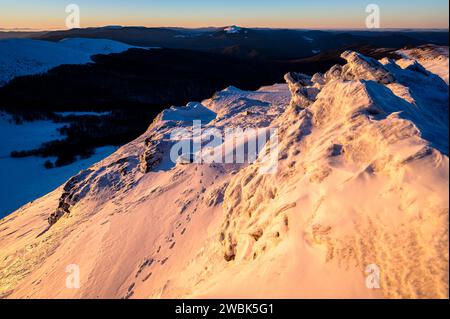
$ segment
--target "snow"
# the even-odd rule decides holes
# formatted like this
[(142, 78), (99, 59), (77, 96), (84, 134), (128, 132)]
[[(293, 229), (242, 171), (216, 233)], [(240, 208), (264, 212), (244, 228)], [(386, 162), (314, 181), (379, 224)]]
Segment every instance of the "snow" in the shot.
[(195, 103), (191, 102), (184, 107), (173, 107), (169, 109), (162, 112), (162, 116), (161, 121), (173, 121), (188, 122), (192, 123), (193, 120), (198, 120), (205, 124), (208, 123), (216, 117), (216, 113), (210, 110), (205, 107), (200, 103)]
[(133, 47), (116, 41), (100, 39), (71, 38), (55, 42), (30, 39), (10, 39), (0, 40), (0, 86), (5, 84), (13, 78), (18, 76), (38, 74), (45, 72), (54, 67), (65, 64), (83, 64), (92, 62), (91, 56), (97, 54), (103, 54), (120, 53)]
[(17, 125), (14, 123), (12, 117), (4, 113), (0, 112), (0, 134), (2, 137), (0, 149), (0, 158), (8, 157), (12, 151), (19, 150), (28, 150), (39, 147), (42, 142), (56, 139), (63, 138), (57, 130), (65, 125), (64, 124), (58, 123), (54, 123), (50, 121), (43, 121), (23, 122), (23, 124)]
[(411, 61), (418, 61), (422, 65), (429, 71), (441, 77), (448, 85), (449, 83), (449, 54), (448, 47), (429, 45), (419, 47), (412, 49), (403, 49), (396, 52), (405, 58), (405, 60), (399, 62), (399, 64), (407, 64)]
[(58, 132), (57, 129), (65, 125), (46, 121), (25, 122), (19, 125), (15, 125), (11, 120), (9, 116), (2, 113), (0, 115), (0, 133), (2, 137), (0, 148), (0, 192), (2, 195), (2, 200), (0, 204), (0, 219), (27, 203), (44, 195), (53, 190), (66, 180), (71, 176), (97, 162), (115, 151), (115, 147), (104, 147), (97, 149), (94, 155), (87, 159), (81, 159), (72, 164), (65, 166), (48, 170), (44, 166), (45, 161), (50, 160), (54, 161), (54, 158), (27, 157), (23, 158), (10, 158), (10, 152), (20, 150), (30, 150), (39, 147), (43, 142), (63, 138)]
[(55, 158), (26, 157), (24, 158), (13, 158), (9, 157), (0, 159), (0, 191), (2, 194), (2, 201), (0, 209), (0, 218), (5, 216), (20, 207), (36, 199), (41, 197), (55, 189), (70, 177), (106, 157), (115, 151), (115, 147), (110, 146), (106, 147), (101, 147), (95, 150), (95, 154), (87, 159), (79, 159), (75, 162), (69, 165), (54, 168), (49, 170), (44, 167), (45, 161), (50, 160), (54, 162)]
[[(250, 92), (230, 87), (201, 102), (165, 110), (141, 136), (79, 174), (52, 192), (19, 209), (0, 222), (0, 296), (11, 298), (448, 298), (448, 220), (449, 160), (445, 152), (448, 142), (448, 86), (438, 77), (423, 70), (417, 65), (403, 68), (400, 61), (370, 59), (348, 50), (342, 56), (348, 63), (312, 77), (293, 73), (286, 76), (288, 84), (278, 84)], [(279, 139), (277, 172), (268, 174), (261, 170), (264, 161), (237, 163), (168, 163), (168, 154), (175, 141), (168, 138), (180, 125), (187, 129), (198, 118), (206, 119), (203, 129), (212, 128), (222, 131), (230, 127), (276, 129)], [(139, 169), (140, 156), (151, 145), (163, 161), (145, 174)], [(68, 289), (66, 267), (75, 264), (80, 268), (80, 289)], [(380, 269), (380, 289), (367, 287), (368, 269)], [(50, 228), (46, 219), (60, 208), (61, 199), (69, 210)], [(259, 154), (266, 154), (269, 144)]]
[(234, 26), (229, 26), (225, 28), (224, 29), (225, 32), (229, 34), (236, 34), (241, 32), (243, 28), (236, 26), (232, 25)]

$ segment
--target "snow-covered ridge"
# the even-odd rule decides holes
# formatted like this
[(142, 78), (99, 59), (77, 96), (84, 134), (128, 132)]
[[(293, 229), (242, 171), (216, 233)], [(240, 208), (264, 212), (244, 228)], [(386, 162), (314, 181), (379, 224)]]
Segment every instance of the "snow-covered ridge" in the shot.
[(103, 54), (120, 53), (133, 47), (116, 41), (100, 39), (72, 38), (56, 42), (28, 39), (10, 39), (0, 40), (0, 86), (5, 84), (13, 78), (18, 76), (38, 74), (45, 72), (54, 67), (65, 64), (83, 64), (92, 62), (91, 56), (97, 54)]
[(431, 72), (439, 76), (449, 85), (449, 48), (444, 46), (426, 45), (411, 49), (403, 49), (396, 52), (405, 58), (405, 59), (397, 62), (401, 65), (406, 65), (412, 61), (418, 61), (426, 69)]
[(184, 107), (173, 107), (169, 109), (163, 111), (161, 115), (161, 120), (166, 121), (187, 122), (191, 124), (194, 120), (203, 121), (203, 123), (208, 123), (216, 117), (216, 113), (210, 110), (204, 106), (200, 103), (189, 103)]
[[(448, 87), (442, 79), (426, 70), (419, 64), (411, 64), (403, 68), (395, 61), (385, 59), (378, 61), (350, 51), (342, 54), (347, 64), (313, 76), (291, 73), (286, 76), (287, 85), (279, 84), (252, 92), (231, 87), (202, 102), (164, 111), (151, 125), (145, 134), (121, 148), (111, 156), (75, 176), (58, 189), (0, 221), (0, 295), (13, 298), (98, 298), (252, 297), (257, 298), (303, 297), (414, 298), (448, 298), (448, 170)], [(181, 125), (187, 129), (191, 120), (208, 118), (202, 127), (222, 130), (228, 127), (278, 128), (278, 171), (274, 174), (261, 173), (261, 162), (235, 164), (207, 163), (169, 163), (168, 154), (174, 142), (169, 135)], [(80, 289), (66, 289), (66, 266), (75, 264), (80, 268)], [(367, 286), (367, 270), (379, 270), (379, 290)]]

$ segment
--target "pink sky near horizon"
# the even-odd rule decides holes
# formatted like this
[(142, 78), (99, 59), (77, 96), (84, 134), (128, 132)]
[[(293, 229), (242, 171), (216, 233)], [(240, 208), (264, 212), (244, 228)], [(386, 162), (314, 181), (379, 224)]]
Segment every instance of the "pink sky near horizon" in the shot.
[(165, 26), (178, 27), (199, 27), (237, 25), (245, 27), (298, 28), (315, 29), (365, 29), (366, 8), (369, 3), (376, 3), (380, 8), (381, 28), (449, 28), (448, 15), (448, 0), (398, 0), (394, 1), (382, 0), (371, 1), (359, 0), (324, 1), (280, 0), (275, 3), (269, 0), (249, 1), (229, 0), (225, 2), (200, 0), (183, 1), (179, 0), (153, 1), (136, 0), (131, 3), (115, 0), (79, 0), (55, 2), (48, 0), (33, 1), (27, 0), (16, 1), (8, 0), (0, 0), (0, 28), (27, 28), (44, 30), (65, 29), (65, 21), (68, 14), (64, 10), (69, 3), (76, 3), (81, 9), (81, 27), (96, 27), (110, 25), (161, 27)]

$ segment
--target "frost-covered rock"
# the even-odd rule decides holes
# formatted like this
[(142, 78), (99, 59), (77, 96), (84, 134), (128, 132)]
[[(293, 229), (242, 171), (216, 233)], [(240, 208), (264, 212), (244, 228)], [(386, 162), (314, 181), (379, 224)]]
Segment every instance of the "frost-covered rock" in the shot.
[(340, 76), (341, 79), (346, 80), (357, 80), (361, 79), (369, 81), (369, 80), (379, 82), (383, 84), (388, 84), (394, 82), (395, 80), (394, 76), (387, 70), (384, 67), (380, 62), (375, 59), (368, 57), (366, 57), (356, 52), (352, 51), (346, 51), (340, 56), (348, 62), (342, 69)]
[(285, 75), (285, 79), (291, 92), (292, 96), (291, 102), (291, 106), (298, 106), (302, 108), (306, 107), (313, 103), (319, 90), (317, 88), (313, 87), (313, 83), (310, 77), (304, 74), (291, 72)]
[(342, 66), (340, 65), (334, 65), (325, 73), (324, 77), (326, 82), (334, 80), (339, 79), (341, 78), (342, 70)]
[(155, 167), (160, 164), (163, 158), (163, 148), (162, 150), (163, 142), (160, 140), (156, 140), (150, 137), (145, 140), (145, 148), (143, 152), (139, 157), (140, 163), (139, 167), (141, 172), (145, 174), (151, 171)]
[(52, 226), (62, 217), (67, 214), (70, 214), (71, 207), (77, 203), (81, 199), (86, 195), (89, 190), (90, 185), (86, 183), (82, 184), (83, 180), (93, 171), (89, 170), (86, 170), (73, 177), (65, 184), (63, 188), (63, 192), (60, 197), (57, 210), (49, 216), (48, 221), (49, 225)]
[(319, 73), (316, 73), (312, 76), (311, 80), (314, 84), (314, 88), (315, 87), (319, 89), (324, 85), (326, 84), (326, 80), (323, 74)]

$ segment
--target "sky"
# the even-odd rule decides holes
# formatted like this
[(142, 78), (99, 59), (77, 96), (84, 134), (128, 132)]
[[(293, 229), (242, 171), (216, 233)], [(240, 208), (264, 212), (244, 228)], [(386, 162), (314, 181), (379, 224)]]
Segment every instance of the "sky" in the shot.
[(225, 1), (209, 0), (131, 0), (125, 1), (109, 0), (0, 0), (0, 28), (10, 29), (15, 28), (46, 29), (66, 29), (66, 5), (77, 4), (80, 9), (80, 27), (90, 27), (110, 25), (145, 26), (165, 26), (198, 27), (236, 25), (247, 27), (308, 28), (325, 29), (365, 28), (366, 8), (370, 4), (377, 4), (380, 9), (380, 28), (441, 28), (448, 29), (449, 7), (449, 0), (305, 0), (229, 0)]

